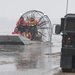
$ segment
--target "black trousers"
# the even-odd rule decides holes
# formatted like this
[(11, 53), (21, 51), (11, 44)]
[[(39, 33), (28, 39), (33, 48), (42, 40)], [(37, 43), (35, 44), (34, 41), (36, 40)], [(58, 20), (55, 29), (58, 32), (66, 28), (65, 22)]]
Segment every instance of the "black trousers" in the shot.
[(29, 31), (32, 35), (32, 39), (34, 39), (37, 32), (37, 27), (35, 26), (29, 26), (29, 30), (28, 28)]
[(20, 32), (22, 33), (27, 31), (28, 29), (28, 27), (26, 26), (18, 25), (17, 27)]

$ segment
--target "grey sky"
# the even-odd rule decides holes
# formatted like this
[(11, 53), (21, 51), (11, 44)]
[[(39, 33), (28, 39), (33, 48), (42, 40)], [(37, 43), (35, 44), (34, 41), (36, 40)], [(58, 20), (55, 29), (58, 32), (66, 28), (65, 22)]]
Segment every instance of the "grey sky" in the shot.
[[(53, 22), (59, 23), (60, 22), (60, 18), (64, 16), (66, 12), (66, 1), (68, 0), (0, 0), (0, 17), (7, 18), (8, 19), (12, 19), (13, 21), (13, 19), (17, 20), (20, 16), (20, 13), (24, 13), (30, 10), (38, 10), (43, 12), (48, 15), (52, 22), (55, 21)], [(69, 8), (68, 12), (72, 12), (75, 13), (75, 9), (74, 8), (75, 4), (75, 0), (69, 0)]]

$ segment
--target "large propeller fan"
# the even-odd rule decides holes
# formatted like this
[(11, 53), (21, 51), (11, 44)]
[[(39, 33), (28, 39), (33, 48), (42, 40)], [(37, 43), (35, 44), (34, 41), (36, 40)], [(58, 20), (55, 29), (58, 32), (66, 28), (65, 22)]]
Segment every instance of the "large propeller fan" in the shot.
[(27, 22), (28, 22), (31, 17), (32, 17), (39, 22), (39, 26), (37, 26), (37, 30), (39, 34), (40, 33), (42, 36), (42, 40), (45, 39), (46, 41), (50, 41), (52, 36), (52, 27), (51, 22), (48, 16), (47, 15), (43, 15), (45, 14), (40, 11), (32, 10), (30, 11), (28, 11), (22, 15)]

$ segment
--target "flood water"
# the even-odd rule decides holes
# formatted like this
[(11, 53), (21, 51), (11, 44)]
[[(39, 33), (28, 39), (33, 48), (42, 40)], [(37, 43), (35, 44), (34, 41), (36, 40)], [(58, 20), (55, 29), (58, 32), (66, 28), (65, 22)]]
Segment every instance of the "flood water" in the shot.
[[(50, 44), (46, 43), (36, 42), (38, 43), (32, 43), (28, 45), (21, 46), (17, 45), (18, 46), (12, 45), (4, 45), (0, 46), (0, 75), (5, 75), (3, 74), (8, 75), (14, 75), (12, 74), (17, 75), (21, 75), (19, 74), (24, 75), (39, 75), (43, 74), (41, 75), (46, 75), (50, 73), (50, 75), (53, 73), (54, 69), (60, 68), (59, 67), (59, 63), (58, 65), (59, 61), (59, 58), (60, 60), (59, 54), (54, 55), (52, 54), (51, 56), (51, 53), (55, 53), (52, 51), (51, 50)], [(55, 62), (56, 60), (57, 62), (57, 63)]]
[(56, 74), (58, 75), (57, 73), (61, 71), (60, 64), (60, 55), (61, 43), (60, 45), (59, 41), (55, 43), (53, 41), (50, 45), (50, 43), (38, 42), (38, 41), (35, 43), (31, 43), (23, 46), (21, 45), (0, 45), (0, 75), (52, 75)]

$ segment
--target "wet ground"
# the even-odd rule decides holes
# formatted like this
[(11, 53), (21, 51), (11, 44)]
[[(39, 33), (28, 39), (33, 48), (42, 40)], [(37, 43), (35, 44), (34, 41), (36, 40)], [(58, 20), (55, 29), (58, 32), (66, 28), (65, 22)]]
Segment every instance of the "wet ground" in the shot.
[(22, 46), (16, 45), (18, 46), (12, 45), (4, 45), (0, 46), (0, 75), (75, 75), (73, 72), (73, 74), (71, 73), (63, 73), (61, 72), (60, 63), (60, 52), (61, 46), (60, 41), (57, 41), (57, 39), (55, 43), (55, 39), (51, 44), (47, 43), (40, 42), (32, 43)]

